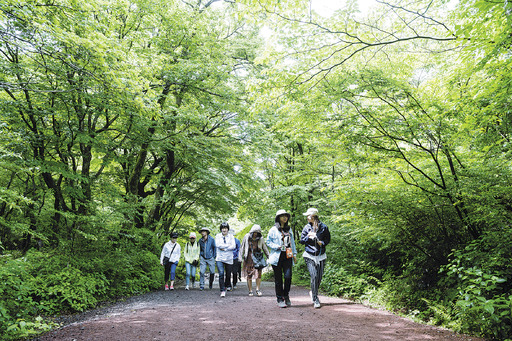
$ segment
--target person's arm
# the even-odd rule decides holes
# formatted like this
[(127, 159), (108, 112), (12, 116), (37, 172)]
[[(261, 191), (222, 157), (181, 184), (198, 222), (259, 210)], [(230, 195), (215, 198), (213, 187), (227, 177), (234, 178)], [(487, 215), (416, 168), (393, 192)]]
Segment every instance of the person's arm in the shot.
[(247, 238), (244, 237), (241, 243), (241, 245), (239, 251), (238, 258), (239, 262), (242, 262), (245, 254), (245, 250), (246, 246)]
[(165, 253), (166, 245), (165, 243), (164, 246), (163, 246), (160, 258), (160, 262), (162, 266), (163, 265), (163, 261)]
[(307, 224), (309, 225), (304, 226), (304, 228), (303, 228), (299, 242), (302, 244), (307, 244), (309, 240), (309, 234), (310, 230), (309, 226), (311, 225)]
[(271, 249), (276, 250), (280, 250), (282, 245), (282, 242), (280, 238), (277, 234), (278, 231), (274, 228), (272, 228), (269, 232), (268, 237), (267, 235), (266, 245)]
[(213, 253), (213, 257), (215, 260), (217, 255), (216, 252), (216, 243), (214, 238), (212, 237), (211, 236), (212, 246)]

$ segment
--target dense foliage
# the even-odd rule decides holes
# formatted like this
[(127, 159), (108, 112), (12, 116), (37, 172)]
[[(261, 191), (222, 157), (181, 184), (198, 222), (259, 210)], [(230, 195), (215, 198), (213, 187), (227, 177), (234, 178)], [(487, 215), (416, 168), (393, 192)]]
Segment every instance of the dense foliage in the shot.
[[(356, 1), (347, 1), (339, 11), (322, 16), (306, 1), (142, 1), (92, 0), (84, 3), (68, 0), (0, 0), (0, 208), (0, 334), (14, 339), (52, 328), (48, 315), (86, 310), (106, 300), (153, 290), (162, 285), (158, 255), (169, 231), (188, 232), (202, 226), (214, 227), (231, 216), (250, 223), (240, 227), (241, 235), (255, 222), (268, 231), (277, 208), (291, 211), (294, 233), (298, 236), (305, 222), (302, 212), (313, 205), (333, 233), (322, 289), (333, 295), (341, 295), (382, 306), (428, 323), (440, 324), (458, 331), (504, 340), (512, 336), (512, 245), (511, 148), (512, 119), (511, 87), (512, 3), (482, 0), (393, 2), (380, 1), (362, 14)], [(294, 277), (297, 282), (309, 282), (303, 261), (299, 260)]]

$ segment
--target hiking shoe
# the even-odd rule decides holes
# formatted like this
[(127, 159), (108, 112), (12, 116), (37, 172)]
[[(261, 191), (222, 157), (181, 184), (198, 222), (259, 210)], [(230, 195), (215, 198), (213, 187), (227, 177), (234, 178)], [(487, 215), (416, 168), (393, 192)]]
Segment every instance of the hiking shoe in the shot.
[(222, 291), (220, 295), (220, 297), (225, 297), (226, 296), (226, 292), (224, 291)]
[(249, 291), (249, 294), (247, 294), (251, 297), (254, 295), (253, 292), (254, 291)]
[(322, 307), (321, 306), (320, 302), (317, 298), (314, 303), (314, 308), (318, 309), (318, 308)]
[(169, 290), (169, 285), (167, 284), (165, 284), (165, 289), (166, 291)]
[(286, 308), (287, 306), (285, 302), (283, 301), (279, 301), (278, 303), (278, 307), (282, 308)]
[(260, 297), (262, 296), (262, 292), (260, 290), (256, 290), (256, 295)]
[(185, 290), (189, 290), (189, 286), (187, 285), (186, 284)]
[(291, 302), (289, 297), (285, 297), (285, 302), (286, 306), (290, 307), (291, 306)]

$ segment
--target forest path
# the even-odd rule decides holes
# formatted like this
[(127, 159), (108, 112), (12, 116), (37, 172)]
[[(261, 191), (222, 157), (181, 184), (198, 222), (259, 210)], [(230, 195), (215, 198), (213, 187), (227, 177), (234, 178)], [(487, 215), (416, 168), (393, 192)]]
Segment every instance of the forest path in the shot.
[(211, 290), (202, 291), (195, 289), (187, 291), (182, 286), (173, 291), (158, 291), (131, 298), (108, 307), (82, 314), (78, 321), (33, 340), (110, 340), (247, 340), (359, 340), (483, 340), (478, 338), (455, 334), (451, 331), (435, 327), (418, 324), (385, 311), (374, 309), (339, 298), (320, 296), (322, 307), (314, 310), (307, 288), (293, 286), (290, 295), (292, 306), (287, 308), (278, 308), (274, 294), (273, 283), (267, 282), (262, 283), (263, 297), (249, 297), (246, 282), (241, 282), (236, 290), (227, 293), (226, 298), (221, 298), (218, 285)]

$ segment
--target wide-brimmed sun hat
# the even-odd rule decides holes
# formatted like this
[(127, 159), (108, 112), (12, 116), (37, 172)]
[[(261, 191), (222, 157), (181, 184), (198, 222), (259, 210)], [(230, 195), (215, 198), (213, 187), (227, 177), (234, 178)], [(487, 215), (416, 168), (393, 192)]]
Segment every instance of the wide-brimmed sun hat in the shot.
[(290, 214), (283, 209), (277, 211), (275, 216), (276, 220), (279, 216), (284, 215), (285, 215), (289, 218), (287, 219), (290, 219)]
[(303, 213), (304, 216), (310, 216), (310, 215), (314, 216), (318, 216), (318, 210), (315, 208), (310, 208), (306, 211), (308, 212)]
[(202, 231), (206, 231), (209, 235), (210, 233), (210, 229), (207, 227), (202, 227), (199, 231), (200, 234)]

